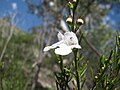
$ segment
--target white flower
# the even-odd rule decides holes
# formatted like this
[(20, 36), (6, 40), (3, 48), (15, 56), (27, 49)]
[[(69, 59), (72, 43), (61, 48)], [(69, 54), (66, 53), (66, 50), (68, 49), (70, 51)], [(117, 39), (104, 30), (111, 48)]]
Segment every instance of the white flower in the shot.
[(71, 32), (65, 32), (63, 36), (63, 34), (59, 32), (57, 36), (58, 36), (58, 40), (60, 41), (50, 46), (45, 47), (43, 51), (49, 51), (50, 49), (54, 49), (55, 47), (55, 53), (59, 55), (67, 55), (71, 53), (73, 48), (76, 48), (81, 49), (81, 46), (79, 45), (77, 37), (75, 33)]

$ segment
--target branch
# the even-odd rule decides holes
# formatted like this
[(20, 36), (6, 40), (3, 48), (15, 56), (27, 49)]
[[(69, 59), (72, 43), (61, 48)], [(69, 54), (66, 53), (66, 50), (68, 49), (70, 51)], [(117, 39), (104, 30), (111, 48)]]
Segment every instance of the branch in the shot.
[[(9, 42), (11, 40), (14, 30), (14, 26), (10, 26), (12, 27), (10, 28), (11, 30), (10, 31), (10, 35), (9, 35), (5, 44), (2, 51), (0, 58), (0, 62), (1, 62), (4, 55)], [(12, 23), (9, 24), (12, 25), (14, 23), (14, 19), (16, 15), (16, 14), (17, 13), (13, 14), (12, 19)]]
[(96, 55), (100, 57), (101, 55), (99, 51), (90, 43), (92, 42), (88, 42), (90, 41), (86, 38), (87, 37), (83, 35), (83, 38), (84, 40), (88, 45), (96, 54)]

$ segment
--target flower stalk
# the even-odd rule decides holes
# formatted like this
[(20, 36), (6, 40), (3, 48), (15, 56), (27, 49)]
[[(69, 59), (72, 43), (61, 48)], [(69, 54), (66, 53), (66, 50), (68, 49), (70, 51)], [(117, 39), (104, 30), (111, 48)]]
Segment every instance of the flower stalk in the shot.
[[(72, 51), (74, 52), (74, 56), (75, 68), (75, 73), (76, 77), (75, 75), (76, 79), (77, 85), (77, 90), (80, 90), (80, 80), (78, 70), (78, 66), (77, 53), (77, 51), (79, 50), (75, 49)], [(75, 31), (74, 28), (75, 23), (74, 25), (75, 19), (75, 13), (79, 0), (75, 0), (74, 7), (72, 10), (73, 13), (72, 18), (73, 16), (73, 20), (72, 25), (73, 23), (72, 27), (72, 31), (75, 33), (76, 33), (76, 29)]]
[(63, 60), (61, 55), (59, 55), (59, 59), (60, 67), (62, 74), (64, 71)]
[(75, 73), (76, 77), (77, 87), (78, 90), (80, 90), (80, 80), (78, 70), (78, 66), (77, 53), (77, 49), (75, 49), (74, 51), (74, 55), (75, 59), (74, 57), (75, 66), (75, 70), (76, 74)]

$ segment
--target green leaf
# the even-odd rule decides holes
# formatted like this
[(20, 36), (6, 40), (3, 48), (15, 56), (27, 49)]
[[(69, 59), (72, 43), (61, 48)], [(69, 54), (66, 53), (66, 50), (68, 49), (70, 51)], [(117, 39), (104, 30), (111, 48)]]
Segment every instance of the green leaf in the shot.
[(79, 70), (79, 76), (82, 78), (84, 75), (87, 69), (87, 64), (86, 64), (81, 68), (83, 69)]

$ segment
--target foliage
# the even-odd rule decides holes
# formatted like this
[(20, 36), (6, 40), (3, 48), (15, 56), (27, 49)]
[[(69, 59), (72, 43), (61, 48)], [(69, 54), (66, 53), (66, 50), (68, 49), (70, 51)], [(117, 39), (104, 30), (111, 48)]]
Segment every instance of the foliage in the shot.
[(110, 55), (108, 57), (104, 55), (102, 56), (101, 57), (99, 61), (98, 71), (94, 79), (94, 84), (92, 88), (92, 90), (96, 90), (100, 89), (105, 90), (118, 90), (119, 88), (120, 79), (119, 75), (120, 67), (120, 47), (119, 36), (117, 36), (116, 41), (116, 45), (115, 49), (111, 51)]
[[(26, 72), (24, 70), (24, 64), (30, 67), (31, 63), (32, 65), (31, 59), (33, 59), (34, 58), (33, 53), (31, 50), (31, 45), (29, 44), (32, 44), (33, 40), (32, 35), (23, 33), (21, 30), (20, 33), (16, 34), (15, 32), (19, 29), (15, 28), (14, 27), (15, 31), (9, 43), (2, 59), (0, 62), (0, 76), (2, 87), (1, 85), (2, 90), (19, 90), (24, 89), (26, 84), (28, 80), (26, 76), (25, 75)], [(1, 33), (0, 37), (1, 41), (4, 41), (0, 43), (1, 44), (0, 49), (2, 54), (2, 52), (3, 48), (9, 34), (8, 29), (5, 30), (7, 31), (4, 31), (6, 27), (7, 28), (11, 28), (11, 26), (6, 26), (4, 29), (4, 25), (3, 27), (1, 27), (0, 33)], [(5, 33), (8, 32), (8, 36), (5, 36), (3, 38), (3, 33)], [(27, 60), (28, 60), (30, 60), (28, 65), (28, 63), (26, 64)], [(8, 23), (7, 21), (6, 23)], [(26, 61), (26, 57), (27, 59)]]

